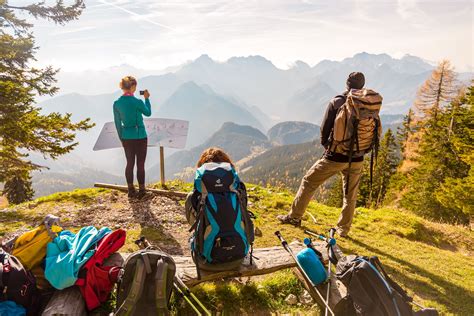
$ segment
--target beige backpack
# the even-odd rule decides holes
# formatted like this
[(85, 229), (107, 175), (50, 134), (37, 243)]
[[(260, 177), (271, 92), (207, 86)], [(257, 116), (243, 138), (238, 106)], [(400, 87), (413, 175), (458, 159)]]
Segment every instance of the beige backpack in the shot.
[(349, 161), (354, 156), (361, 156), (371, 151), (374, 147), (378, 146), (378, 141), (381, 135), (382, 129), (379, 114), (382, 103), (382, 96), (373, 90), (367, 89), (351, 89), (343, 106), (339, 109), (335, 119), (330, 150), (333, 152), (340, 153), (349, 156)]
[[(379, 115), (382, 103), (382, 96), (373, 90), (367, 89), (351, 89), (348, 94), (345, 103), (337, 112), (331, 137), (330, 151), (343, 154), (349, 156), (349, 169), (351, 166), (352, 158), (362, 156), (371, 151), (370, 172), (370, 192), (372, 189), (373, 167), (377, 157), (379, 142), (382, 131), (381, 121)], [(347, 195), (348, 191), (349, 176), (346, 179), (345, 192)]]

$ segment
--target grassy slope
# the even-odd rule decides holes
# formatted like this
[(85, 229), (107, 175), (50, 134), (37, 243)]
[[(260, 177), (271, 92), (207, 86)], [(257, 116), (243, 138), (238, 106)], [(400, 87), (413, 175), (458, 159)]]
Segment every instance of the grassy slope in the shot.
[[(375, 255), (379, 256), (390, 274), (422, 304), (435, 307), (444, 314), (474, 315), (474, 263), (472, 259), (474, 243), (474, 234), (468, 228), (430, 222), (407, 212), (391, 209), (373, 210), (358, 208), (350, 239), (338, 239), (338, 244), (346, 254)], [(251, 313), (259, 309), (264, 313), (277, 310), (294, 311), (295, 307), (289, 307), (282, 302), (288, 293), (300, 293), (301, 288), (288, 270), (271, 275), (259, 281), (242, 284), (235, 282), (223, 284), (208, 283), (194, 289), (209, 306), (236, 312), (245, 310)], [(287, 226), (279, 226), (275, 219), (276, 215), (284, 212), (289, 209), (292, 199), (292, 193), (279, 189), (265, 188), (249, 186), (250, 208), (258, 217), (255, 224), (263, 231), (263, 236), (256, 239), (256, 247), (279, 245), (273, 234), (274, 230), (279, 229), (287, 240), (304, 238), (303, 230)], [(88, 205), (94, 202), (97, 196), (108, 194), (105, 190), (86, 189), (60, 194), (38, 199), (27, 207), (21, 207), (16, 211), (8, 210), (0, 212), (0, 237), (17, 230), (29, 228), (52, 208), (69, 216), (67, 209), (76, 204)], [(310, 217), (305, 218), (304, 224), (306, 228), (322, 232), (335, 224), (340, 210), (311, 202), (308, 211), (315, 215), (318, 223), (313, 223)], [(135, 249), (131, 242), (140, 232), (130, 231), (130, 237), (125, 248), (131, 250)], [(189, 189), (191, 185), (175, 184), (176, 188)], [(161, 233), (149, 228), (147, 234)], [(296, 307), (307, 312), (308, 308)]]

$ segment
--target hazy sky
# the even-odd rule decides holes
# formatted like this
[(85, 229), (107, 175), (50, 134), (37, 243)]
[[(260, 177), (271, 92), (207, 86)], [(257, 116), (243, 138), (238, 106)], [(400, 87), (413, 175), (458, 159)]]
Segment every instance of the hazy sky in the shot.
[[(200, 1), (98, 0), (86, 1), (87, 7), (79, 19), (62, 27), (43, 21), (34, 21), (37, 43), (41, 48), (37, 57), (41, 64), (52, 64), (65, 70), (98, 69), (125, 63), (141, 68), (159, 69), (183, 63), (205, 53), (217, 60), (225, 60), (232, 56), (262, 55), (283, 69), (299, 59), (313, 65), (323, 59), (339, 60), (359, 52), (384, 53), (399, 57), (407, 53), (433, 61), (445, 58), (451, 59), (458, 70), (473, 70), (474, 21), (473, 0), (354, 0), (350, 1), (326, 0), (311, 0), (291, 1), (278, 0), (258, 1), (214, 0)], [(11, 5), (33, 1), (9, 0)]]

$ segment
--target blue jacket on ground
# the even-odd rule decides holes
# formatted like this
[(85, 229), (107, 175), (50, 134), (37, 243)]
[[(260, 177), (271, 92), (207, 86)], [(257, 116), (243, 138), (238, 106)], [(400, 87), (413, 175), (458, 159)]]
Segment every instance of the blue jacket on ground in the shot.
[(10, 301), (2, 301), (4, 302), (0, 302), (0, 316), (22, 316), (26, 315), (26, 311), (24, 307), (15, 303), (16, 302)]
[(74, 285), (77, 279), (80, 268), (89, 260), (95, 252), (95, 246), (99, 240), (112, 231), (108, 228), (104, 227), (99, 230), (92, 226), (88, 226), (82, 228), (76, 235), (70, 231), (64, 230), (51, 242), (47, 246), (45, 276), (52, 286), (57, 289), (63, 289)]

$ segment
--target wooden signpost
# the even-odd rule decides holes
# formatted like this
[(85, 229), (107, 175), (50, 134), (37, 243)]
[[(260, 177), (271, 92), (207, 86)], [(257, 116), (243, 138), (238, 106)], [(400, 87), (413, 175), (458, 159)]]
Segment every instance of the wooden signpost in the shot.
[[(189, 126), (189, 121), (170, 119), (152, 118), (148, 118), (143, 120), (148, 137), (148, 147), (160, 147), (160, 182), (163, 188), (165, 187), (165, 172), (164, 147), (179, 149), (185, 149)], [(95, 151), (114, 148), (121, 148), (122, 144), (118, 136), (114, 122), (109, 122), (104, 124), (104, 125), (93, 149)]]

